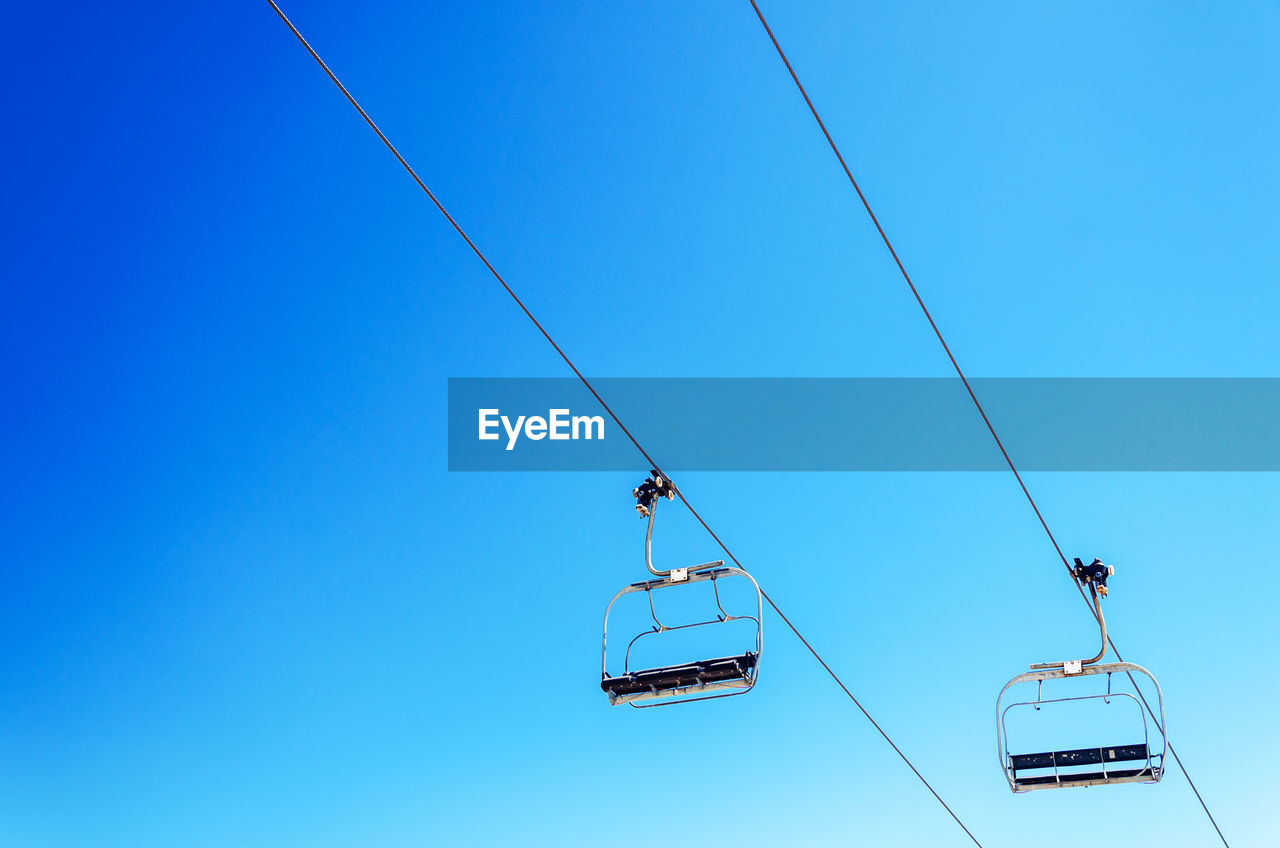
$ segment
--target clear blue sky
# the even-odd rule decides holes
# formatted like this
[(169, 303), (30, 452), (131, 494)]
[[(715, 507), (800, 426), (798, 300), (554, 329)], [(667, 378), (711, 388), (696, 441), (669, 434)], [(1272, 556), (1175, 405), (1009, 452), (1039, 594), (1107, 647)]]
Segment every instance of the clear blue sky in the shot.
[[(769, 619), (761, 684), (750, 696), (674, 710), (610, 709), (597, 688), (600, 614), (615, 589), (642, 576), (641, 529), (628, 496), (637, 474), (448, 474), (444, 444), (447, 377), (564, 375), (563, 366), (263, 3), (199, 3), (10, 5), (0, 43), (6, 90), (0, 542), (0, 844), (18, 846), (345, 846), (649, 844), (659, 835), (741, 845), (965, 845), (963, 836), (776, 619)], [(584, 370), (600, 376), (944, 376), (949, 367), (746, 3), (298, 3), (285, 8)], [(764, 7), (964, 366), (981, 376), (1279, 376), (1276, 198), (1280, 193), (1280, 15), (1275, 4), (770, 4)], [(998, 687), (1027, 663), (1077, 653), (1092, 642), (1088, 618), (1009, 474), (687, 474), (680, 485), (987, 846), (1213, 845), (1214, 836), (1180, 773), (1157, 785), (1011, 796), (996, 765), (992, 712)], [(1118, 565), (1108, 610), (1117, 644), (1165, 686), (1171, 735), (1233, 845), (1276, 845), (1275, 646), (1280, 479), (1269, 474), (1034, 474), (1028, 480), (1065, 548)], [(662, 552), (694, 563), (716, 553), (679, 510), (668, 510)]]

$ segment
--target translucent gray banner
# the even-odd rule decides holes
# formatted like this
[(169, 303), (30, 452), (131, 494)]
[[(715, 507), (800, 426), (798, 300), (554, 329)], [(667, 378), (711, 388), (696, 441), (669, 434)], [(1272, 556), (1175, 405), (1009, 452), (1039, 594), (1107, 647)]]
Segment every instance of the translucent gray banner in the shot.
[[(592, 382), (649, 452), (669, 471), (995, 471), (1007, 467), (958, 378), (600, 378)], [(983, 378), (970, 381), (1019, 469), (1033, 471), (1280, 471), (1280, 378)], [(449, 379), (448, 469), (458, 471), (635, 471), (644, 462), (618, 427), (576, 379)]]

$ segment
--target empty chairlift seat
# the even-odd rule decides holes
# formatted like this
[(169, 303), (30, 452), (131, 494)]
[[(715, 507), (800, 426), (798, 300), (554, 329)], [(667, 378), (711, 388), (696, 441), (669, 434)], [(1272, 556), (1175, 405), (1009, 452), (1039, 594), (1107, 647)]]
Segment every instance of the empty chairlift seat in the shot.
[[(997, 701), (997, 740), (1002, 766), (1011, 789), (1016, 793), (1040, 789), (1094, 786), (1118, 783), (1155, 783), (1161, 780), (1167, 746), (1162, 695), (1155, 679), (1147, 670), (1135, 664), (1122, 662), (1089, 666), (1068, 672), (1065, 668), (1041, 669), (1019, 675), (1008, 682)], [(1035, 723), (1052, 728), (1055, 724), (1056, 706), (1065, 704), (1108, 711), (1120, 710), (1113, 717), (1131, 716), (1134, 737), (1143, 741), (1132, 744), (1056, 750), (1035, 753), (1011, 753), (1006, 725), (1006, 716), (1015, 709), (1026, 717), (1035, 716)], [(1156, 697), (1151, 703), (1156, 719), (1148, 723), (1145, 707), (1135, 693), (1115, 691), (1110, 684), (1114, 674), (1147, 678)], [(1034, 696), (1004, 704), (1005, 693), (1034, 685)], [(1043, 688), (1046, 683), (1072, 688), (1076, 693), (1045, 698)], [(1084, 681), (1106, 675), (1105, 691), (1091, 691)], [(1057, 732), (1079, 732), (1080, 723), (1077, 717), (1074, 730), (1064, 727)]]
[(617, 677), (605, 677), (601, 682), (601, 689), (614, 699), (625, 700), (628, 696), (645, 695), (652, 697), (661, 697), (665, 694), (677, 695), (745, 687), (749, 684), (757, 664), (757, 653), (748, 652), (740, 656), (726, 657), (672, 666), (630, 672)]
[[(1122, 662), (1100, 664), (1110, 644), (1100, 601), (1108, 595), (1107, 581), (1116, 571), (1096, 557), (1088, 566), (1076, 557), (1072, 575), (1081, 591), (1088, 590), (1087, 600), (1099, 626), (1100, 650), (1091, 658), (1032, 664), (1029, 671), (1015, 676), (1003, 687), (996, 701), (997, 745), (1001, 766), (1011, 790), (1016, 793), (1039, 789), (1094, 786), (1118, 783), (1158, 783), (1162, 778), (1168, 745), (1162, 692), (1154, 676), (1140, 665)], [(1063, 733), (1077, 734), (1102, 727), (1096, 710), (1104, 710), (1109, 720), (1134, 721), (1134, 729), (1122, 731), (1130, 740), (1142, 739), (1140, 744), (1053, 750), (1039, 753), (1011, 754), (1006, 717), (1015, 709), (1026, 719), (1062, 738)], [(1062, 725), (1062, 704), (1094, 712), (1094, 717), (1082, 719), (1078, 715)], [(1113, 691), (1111, 678), (1118, 673), (1131, 680), (1135, 693)], [(1145, 677), (1156, 698), (1149, 703), (1137, 681)], [(1045, 683), (1062, 692), (1053, 698), (1044, 696)], [(1009, 694), (1026, 692), (1034, 685), (1034, 697)], [(1105, 692), (1100, 690), (1099, 675), (1105, 675)], [(1008, 694), (1012, 703), (1004, 703)]]
[[(601, 690), (607, 694), (612, 705), (629, 703), (633, 706), (653, 706), (741, 694), (752, 688), (757, 679), (762, 648), (761, 605), (762, 599), (756, 582), (742, 569), (722, 567), (720, 563), (709, 563), (701, 570), (691, 569), (686, 573), (632, 584), (616, 594), (606, 610), (604, 635), (602, 641)], [(630, 668), (631, 648), (644, 637), (662, 638), (662, 634), (694, 628), (713, 627), (738, 621), (746, 621), (756, 625), (752, 649), (739, 654), (639, 670)], [(620, 674), (609, 674), (608, 623), (615, 602), (624, 595), (643, 592), (646, 596), (653, 624), (629, 640)], [(716, 615), (707, 620), (671, 625), (664, 623), (655, 612), (653, 593), (660, 589), (682, 587), (705, 582), (711, 583)], [(723, 579), (746, 579), (756, 597), (754, 615), (736, 615), (728, 613), (722, 604), (718, 585)]]
[[(1148, 744), (1079, 749), (1031, 754), (1010, 755), (1008, 764), (1015, 786), (1030, 789), (1054, 785), (1071, 786), (1087, 786), (1121, 782), (1149, 782), (1155, 779)], [(1078, 770), (1090, 766), (1100, 766), (1100, 769)], [(1111, 764), (1123, 764), (1122, 768), (1110, 768)], [(1018, 774), (1026, 771), (1036, 771), (1033, 775)]]
[[(658, 570), (652, 563), (652, 535), (658, 502), (674, 497), (674, 488), (655, 471), (633, 494), (637, 499), (637, 509), (648, 521), (645, 539), (645, 565), (655, 579), (630, 584), (615, 594), (605, 611), (602, 635), (601, 690), (606, 693), (612, 705), (627, 703), (634, 707), (649, 707), (732, 696), (748, 692), (756, 684), (763, 644), (762, 594), (753, 577), (741, 568), (725, 567), (722, 560), (689, 567)], [(678, 631), (721, 625), (741, 621), (755, 624), (754, 645), (744, 653), (640, 670), (630, 669), (632, 649), (642, 638)], [(619, 598), (632, 593), (645, 593), (652, 625), (630, 639), (623, 656), (621, 674), (610, 674), (608, 644), (610, 614)], [(709, 583), (715, 606), (713, 617), (706, 620), (669, 625), (659, 618), (653, 596), (656, 590), (690, 586), (699, 583)], [(718, 585), (726, 579), (747, 581), (755, 600), (753, 614), (732, 614), (725, 609)], [(731, 633), (733, 627), (720, 632)]]

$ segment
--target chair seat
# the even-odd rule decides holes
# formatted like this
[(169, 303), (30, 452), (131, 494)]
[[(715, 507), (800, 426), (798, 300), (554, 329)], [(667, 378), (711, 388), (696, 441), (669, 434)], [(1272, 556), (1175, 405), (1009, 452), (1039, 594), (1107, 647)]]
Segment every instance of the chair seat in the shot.
[(743, 655), (719, 658), (678, 665), (632, 672), (618, 677), (604, 677), (601, 682), (601, 689), (614, 697), (644, 692), (679, 689), (707, 683), (746, 679), (756, 664), (757, 656), (753, 651)]
[[(1146, 744), (1133, 745), (1069, 750), (1016, 755), (1009, 755), (1009, 766), (1012, 771), (1035, 769), (1057, 769), (1117, 762), (1149, 761), (1149, 750)], [(1101, 783), (1148, 778), (1155, 780), (1150, 764), (1139, 768), (1118, 769), (1084, 772), (1072, 771), (1030, 776), (1014, 777), (1014, 785), (1021, 787), (1031, 787), (1057, 785), (1069, 786), (1082, 784)]]
[(1112, 770), (1105, 773), (1100, 772), (1075, 773), (1056, 775), (1042, 775), (1030, 777), (1019, 777), (1014, 780), (1015, 786), (1039, 786), (1056, 784), (1060, 783), (1067, 786), (1082, 783), (1114, 782), (1122, 779), (1126, 780), (1137, 778), (1155, 779), (1151, 769), (1146, 767), (1138, 769), (1128, 769)]

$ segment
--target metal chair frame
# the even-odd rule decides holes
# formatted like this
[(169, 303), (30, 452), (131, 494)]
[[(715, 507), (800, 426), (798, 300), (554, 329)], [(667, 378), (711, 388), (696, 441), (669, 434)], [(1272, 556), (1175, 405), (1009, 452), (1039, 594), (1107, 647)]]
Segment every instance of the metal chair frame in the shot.
[[(628, 703), (637, 709), (741, 695), (755, 686), (759, 672), (759, 663), (763, 648), (763, 600), (761, 591), (753, 576), (739, 567), (724, 567), (723, 560), (705, 563), (695, 566), (662, 570), (655, 568), (652, 561), (652, 537), (657, 505), (656, 499), (650, 507), (645, 542), (645, 559), (648, 570), (659, 578), (630, 584), (614, 595), (606, 608), (602, 630), (602, 679), (608, 679), (607, 633), (609, 616), (616, 601), (625, 595), (642, 591), (646, 593), (654, 626), (631, 639), (625, 652), (623, 675), (630, 674), (630, 656), (632, 648), (641, 638), (661, 633), (744, 620), (754, 622), (756, 626), (755, 663), (740, 679), (724, 681), (709, 681), (671, 689), (652, 689), (642, 692), (622, 694), (607, 693), (611, 704)], [(653, 590), (696, 583), (711, 581), (718, 613), (715, 618), (676, 625), (665, 625), (657, 615), (653, 600)], [(740, 577), (750, 581), (756, 595), (757, 607), (756, 616), (729, 614), (724, 608), (719, 594), (718, 581), (726, 577)]]
[[(1080, 584), (1088, 588), (1091, 609), (1098, 623), (1101, 645), (1097, 654), (1087, 659), (1031, 664), (1031, 671), (1015, 676), (1001, 690), (996, 703), (997, 751), (1001, 766), (1012, 791), (1017, 793), (1041, 789), (1099, 785), (1132, 782), (1157, 783), (1162, 778), (1168, 743), (1162, 691), (1157, 680), (1148, 670), (1135, 664), (1123, 662), (1097, 665), (1107, 652), (1108, 640), (1106, 623), (1097, 586), (1091, 578), (1083, 579), (1077, 578)], [(1051, 782), (1029, 784), (1017, 782), (1013, 757), (1007, 747), (1006, 714), (1015, 707), (1032, 706), (1038, 711), (1045, 704), (1101, 699), (1109, 705), (1111, 697), (1126, 697), (1138, 705), (1143, 726), (1146, 767), (1131, 775), (1109, 775), (1106, 766), (1105, 748), (1099, 748), (1099, 763), (1102, 769), (1100, 778), (1090, 773), (1060, 773), (1056, 755), (1063, 752), (1051, 752), (1055, 780)], [(1129, 693), (1112, 693), (1111, 675), (1117, 672), (1140, 673), (1150, 679), (1155, 688), (1159, 707), (1158, 727), (1163, 745), (1159, 754), (1151, 754), (1151, 739), (1145, 711), (1137, 698)], [(1107, 674), (1107, 690), (1105, 694), (1044, 699), (1042, 691), (1044, 680), (1073, 678)], [(1037, 682), (1037, 696), (1035, 700), (1012, 703), (1002, 710), (1001, 705), (1006, 692), (1013, 686), (1029, 682)], [(1105, 575), (1101, 580), (1103, 597), (1106, 593)], [(1082, 571), (1081, 561), (1077, 559), (1077, 575)], [(1124, 762), (1136, 762), (1137, 757)]]
[[(997, 751), (1001, 766), (1012, 791), (1018, 793), (1040, 789), (1063, 788), (1121, 783), (1157, 783), (1162, 779), (1168, 742), (1162, 691), (1157, 680), (1147, 669), (1133, 663), (1119, 662), (1085, 667), (1077, 672), (1069, 672), (1063, 667), (1047, 669), (1041, 668), (1015, 676), (1002, 689), (996, 703)], [(1007, 742), (1006, 715), (1016, 707), (1031, 706), (1038, 711), (1042, 705), (1100, 699), (1109, 704), (1112, 697), (1126, 698), (1136, 705), (1143, 723), (1144, 745), (1147, 751), (1146, 766), (1138, 775), (1108, 776), (1105, 757), (1101, 762), (1103, 778), (1099, 779), (1074, 779), (1071, 773), (1060, 773), (1055, 759), (1054, 768), (1055, 782), (1029, 785), (1017, 783), (1013, 761)], [(1154, 685), (1159, 707), (1158, 728), (1162, 747), (1159, 753), (1152, 753), (1150, 731), (1145, 711), (1137, 698), (1129, 693), (1111, 691), (1111, 675), (1117, 673), (1138, 673), (1147, 677)], [(1107, 693), (1046, 699), (1042, 695), (1043, 681), (1048, 680), (1073, 678), (1107, 674)], [(1036, 699), (1010, 703), (1001, 710), (1001, 704), (1006, 693), (1011, 687), (1028, 682), (1038, 683)]]

